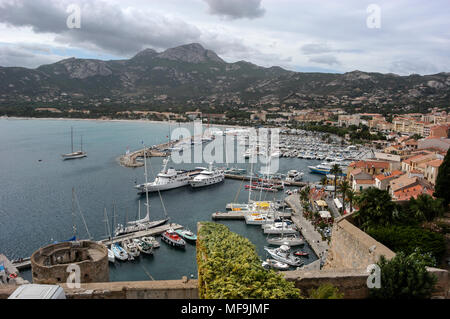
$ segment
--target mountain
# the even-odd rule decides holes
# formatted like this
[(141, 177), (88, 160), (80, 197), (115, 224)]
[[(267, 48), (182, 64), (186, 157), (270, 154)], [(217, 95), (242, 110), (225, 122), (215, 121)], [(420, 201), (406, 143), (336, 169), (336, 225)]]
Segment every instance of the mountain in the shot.
[(204, 48), (199, 44), (195, 43), (171, 48), (159, 53), (152, 49), (145, 49), (130, 59), (105, 61), (93, 59), (81, 59), (71, 58), (32, 69), (16, 67), (0, 67), (0, 106), (29, 105), (37, 106), (46, 105), (69, 107), (71, 106), (96, 107), (107, 105), (116, 105), (123, 108), (166, 107), (191, 108), (196, 106), (225, 108), (233, 106), (250, 106), (291, 105), (296, 107), (327, 106), (383, 106), (390, 105), (400, 107), (411, 105), (446, 105), (450, 97), (450, 73), (442, 73), (424, 76), (416, 75), (405, 76), (357, 71), (340, 74), (318, 73), (304, 73), (289, 71), (279, 67), (264, 68), (245, 61), (227, 63), (212, 51)]

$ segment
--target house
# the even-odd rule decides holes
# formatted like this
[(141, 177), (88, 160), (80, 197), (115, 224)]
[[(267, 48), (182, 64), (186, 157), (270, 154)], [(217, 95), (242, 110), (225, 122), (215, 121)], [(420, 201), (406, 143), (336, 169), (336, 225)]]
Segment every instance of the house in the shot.
[(375, 183), (376, 182), (372, 179), (354, 179), (352, 183), (352, 190), (355, 192), (360, 192), (367, 188), (374, 187)]
[(432, 160), (436, 159), (436, 154), (431, 152), (422, 152), (419, 154), (415, 155), (408, 158), (402, 162), (402, 170), (406, 172), (410, 172), (414, 170), (420, 169), (419, 165), (429, 161)]
[(375, 187), (381, 190), (389, 190), (390, 186), (390, 181), (399, 177), (405, 173), (401, 172), (403, 171), (397, 170), (396, 171), (383, 173), (384, 174), (380, 174), (375, 177)]
[(407, 174), (406, 174), (390, 181), (389, 184), (389, 191), (392, 197), (394, 193), (403, 189), (419, 184), (418, 179), (420, 178), (416, 177), (411, 177)]
[(433, 195), (433, 190), (424, 186), (420, 184), (416, 185), (415, 185), (403, 188), (393, 193), (393, 197), (392, 195), (394, 201), (408, 201), (412, 198), (416, 199), (419, 195), (423, 194), (427, 194), (431, 196)]
[(421, 139), (418, 142), (418, 148), (419, 150), (424, 149), (434, 148), (444, 152), (447, 152), (450, 147), (450, 138), (440, 137), (441, 138), (433, 137), (427, 137), (429, 138)]
[(356, 169), (360, 169), (364, 172), (369, 174), (374, 175), (380, 174), (390, 170), (390, 163), (385, 161), (375, 161), (371, 160), (373, 161), (362, 161), (352, 162), (348, 167), (347, 175), (351, 174), (352, 170)]
[(425, 163), (425, 172), (424, 176), (426, 180), (428, 180), (431, 184), (435, 185), (438, 172), (440, 166), (443, 162), (443, 160), (437, 159)]

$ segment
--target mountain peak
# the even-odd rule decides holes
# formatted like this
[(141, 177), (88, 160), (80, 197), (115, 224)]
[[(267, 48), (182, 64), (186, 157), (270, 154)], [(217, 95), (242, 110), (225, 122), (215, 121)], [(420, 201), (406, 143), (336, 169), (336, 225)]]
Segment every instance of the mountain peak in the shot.
[(133, 58), (149, 57), (153, 57), (157, 55), (159, 53), (153, 49), (149, 48), (147, 48), (137, 53)]
[(192, 43), (190, 44), (182, 45), (174, 48), (170, 48), (159, 54), (157, 57), (171, 60), (178, 61), (193, 63), (199, 63), (210, 62), (225, 63), (215, 52), (206, 49), (198, 43)]

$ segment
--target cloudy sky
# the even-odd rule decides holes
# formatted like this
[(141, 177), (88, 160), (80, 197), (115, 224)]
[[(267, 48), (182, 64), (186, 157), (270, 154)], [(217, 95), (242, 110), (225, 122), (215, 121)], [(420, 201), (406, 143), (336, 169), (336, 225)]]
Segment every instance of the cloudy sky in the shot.
[[(421, 0), (339, 0), (111, 0), (0, 0), (0, 66), (18, 66), (35, 67), (69, 57), (108, 59), (130, 58), (143, 48), (152, 48), (158, 51), (188, 43), (196, 42), (214, 51), (228, 62), (246, 60), (266, 67), (276, 65), (296, 71), (343, 72), (358, 70), (406, 75), (411, 73), (428, 74), (450, 71), (450, 2), (446, 0), (425, 1)], [(80, 8), (80, 28), (68, 28), (67, 20), (73, 21), (73, 3)]]

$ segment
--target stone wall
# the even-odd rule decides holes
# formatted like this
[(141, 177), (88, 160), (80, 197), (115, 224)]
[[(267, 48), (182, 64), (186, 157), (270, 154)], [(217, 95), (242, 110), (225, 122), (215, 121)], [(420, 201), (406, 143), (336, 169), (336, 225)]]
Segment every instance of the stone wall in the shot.
[(368, 297), (369, 291), (367, 284), (367, 279), (368, 275), (365, 271), (351, 270), (314, 270), (310, 271), (304, 270), (287, 271), (283, 273), (284, 277), (289, 281), (294, 281), (296, 288), (300, 289), (303, 295), (309, 295), (309, 291), (312, 289), (316, 289), (323, 284), (331, 284), (339, 289), (339, 292), (343, 293), (345, 299), (363, 299)]
[(147, 281), (125, 282), (94, 283), (82, 284), (80, 288), (69, 289), (66, 284), (62, 285), (68, 299), (198, 299), (198, 280), (188, 280), (185, 278), (180, 280)]
[(376, 263), (383, 254), (388, 260), (394, 257), (395, 253), (385, 246), (355, 226), (348, 220), (352, 214), (349, 214), (336, 220), (333, 226), (331, 242), (330, 248), (328, 252), (327, 259), (323, 268), (324, 270), (337, 269), (359, 269), (366, 270), (368, 265)]

